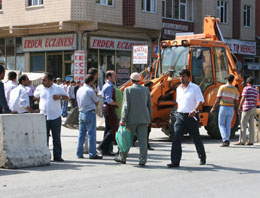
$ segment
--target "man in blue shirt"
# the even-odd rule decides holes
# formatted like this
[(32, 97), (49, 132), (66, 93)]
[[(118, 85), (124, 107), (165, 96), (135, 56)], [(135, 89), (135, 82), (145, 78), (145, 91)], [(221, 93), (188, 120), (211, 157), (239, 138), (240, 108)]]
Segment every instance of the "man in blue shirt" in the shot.
[[(98, 150), (104, 155), (114, 155), (110, 150), (111, 145), (113, 141), (113, 124), (111, 121), (111, 117), (115, 116), (108, 112), (109, 108), (119, 108), (119, 104), (115, 101), (113, 99), (114, 84), (116, 80), (116, 73), (113, 71), (107, 71), (106, 76), (107, 80), (102, 89), (103, 109), (104, 109), (103, 114), (104, 112), (105, 123), (104, 138), (100, 145), (99, 144)], [(114, 120), (115, 124), (119, 125), (118, 120)]]
[(88, 144), (89, 158), (92, 159), (102, 159), (102, 156), (98, 156), (96, 153), (96, 112), (95, 114), (96, 106), (99, 101), (99, 99), (96, 94), (93, 88), (94, 79), (93, 75), (88, 74), (85, 79), (85, 83), (84, 86), (80, 87), (77, 92), (77, 97), (76, 95), (79, 111), (79, 135), (78, 140), (77, 153), (76, 153), (78, 158), (83, 158), (83, 145), (85, 141), (86, 132), (88, 132)]

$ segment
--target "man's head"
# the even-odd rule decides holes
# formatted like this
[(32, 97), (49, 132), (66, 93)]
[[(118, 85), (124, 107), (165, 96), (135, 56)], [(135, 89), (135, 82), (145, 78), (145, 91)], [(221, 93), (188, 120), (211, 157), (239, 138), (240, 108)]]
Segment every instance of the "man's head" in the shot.
[(66, 85), (66, 80), (63, 80), (62, 83), (64, 85)]
[(91, 68), (88, 70), (88, 74), (90, 74), (94, 76), (95, 82), (97, 80), (98, 76), (98, 70), (97, 69), (92, 67), (93, 68)]
[(61, 83), (61, 78), (56, 78), (56, 82), (59, 86)]
[(85, 84), (90, 85), (88, 86), (92, 86), (95, 80), (93, 75), (89, 74), (87, 74), (85, 78)]
[(77, 81), (77, 86), (80, 87), (81, 86), (81, 82), (79, 81)]
[(110, 81), (114, 83), (116, 82), (116, 75), (115, 71), (111, 70), (110, 70), (106, 72), (106, 78)]
[(134, 83), (139, 83), (140, 82), (140, 78), (141, 78), (139, 73), (135, 72), (133, 72), (130, 76), (131, 81)]
[(150, 92), (152, 90), (153, 82), (151, 81), (146, 81), (144, 84), (144, 86), (149, 88)]
[(70, 81), (66, 81), (66, 85), (69, 86), (70, 85)]
[(248, 83), (246, 84), (253, 85), (254, 83), (254, 78), (252, 77), (248, 77), (246, 81)]
[(22, 84), (24, 86), (29, 86), (30, 85), (30, 81), (27, 75), (22, 75), (21, 77), (20, 75), (18, 82), (19, 80), (19, 84)]
[(53, 75), (51, 73), (47, 72), (45, 72), (42, 78), (42, 84), (45, 85), (43, 86), (48, 88), (52, 86), (53, 82)]
[(231, 84), (233, 83), (234, 79), (234, 75), (231, 74), (226, 78), (228, 83)]
[(75, 86), (76, 82), (73, 80), (71, 80), (70, 84), (72, 85), (70, 86)]
[(8, 73), (8, 80), (10, 80), (16, 82), (17, 75), (16, 72), (12, 72), (12, 71)]
[(0, 80), (3, 80), (5, 75), (5, 69), (3, 65), (0, 65)]
[(182, 69), (179, 74), (180, 75), (180, 79), (181, 83), (185, 85), (189, 84), (190, 80), (190, 71), (187, 69)]

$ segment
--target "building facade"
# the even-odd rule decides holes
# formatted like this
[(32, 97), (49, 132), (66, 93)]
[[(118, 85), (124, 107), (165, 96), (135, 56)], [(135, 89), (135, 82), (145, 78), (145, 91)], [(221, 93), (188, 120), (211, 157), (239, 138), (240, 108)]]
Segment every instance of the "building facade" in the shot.
[(7, 69), (17, 70), (21, 70), (29, 72), (41, 72), (48, 71), (53, 73), (57, 77), (67, 78), (74, 75), (74, 52), (78, 50), (82, 50), (86, 52), (86, 69), (93, 67), (98, 68), (100, 85), (104, 83), (104, 73), (108, 70), (115, 70), (118, 74), (118, 80), (117, 84), (120, 85), (128, 79), (131, 72), (140, 69), (140, 65), (132, 65), (132, 45), (148, 45), (151, 51), (152, 45), (159, 37), (162, 24), (161, 18), (162, 6), (161, 0), (95, 0), (91, 1), (79, 0), (0, 0), (0, 62), (4, 63)]

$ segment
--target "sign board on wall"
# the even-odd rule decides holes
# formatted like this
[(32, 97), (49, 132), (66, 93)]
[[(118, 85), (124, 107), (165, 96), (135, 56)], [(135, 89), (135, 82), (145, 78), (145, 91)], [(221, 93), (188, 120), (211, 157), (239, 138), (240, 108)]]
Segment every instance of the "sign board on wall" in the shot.
[(148, 58), (148, 45), (145, 45), (141, 46), (133, 46), (133, 64), (147, 64)]
[(90, 48), (99, 49), (115, 50), (132, 51), (132, 47), (135, 46), (139, 45), (143, 45), (148, 44), (144, 41), (139, 41), (127, 40), (110, 38), (100, 37), (90, 37), (90, 42), (89, 46)]
[(84, 81), (86, 70), (86, 52), (82, 50), (78, 50), (80, 51), (75, 51), (74, 54), (74, 80), (77, 81), (75, 82), (80, 81), (82, 84)]
[(42, 36), (28, 37), (24, 37), (22, 38), (23, 52), (30, 52), (49, 51), (55, 51), (72, 50), (76, 50), (77, 48), (77, 35), (75, 34), (63, 34), (61, 35), (52, 35)]
[(255, 56), (256, 54), (256, 42), (243, 41), (232, 39), (225, 39), (226, 42), (230, 48), (231, 51), (236, 54), (248, 55), (252, 55)]

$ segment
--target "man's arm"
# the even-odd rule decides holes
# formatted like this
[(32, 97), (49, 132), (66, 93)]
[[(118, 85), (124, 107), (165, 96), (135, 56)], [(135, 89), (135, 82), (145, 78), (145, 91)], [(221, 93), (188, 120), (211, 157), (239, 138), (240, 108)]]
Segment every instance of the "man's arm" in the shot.
[(123, 102), (121, 116), (121, 120), (120, 125), (124, 126), (125, 124), (126, 126), (127, 116), (128, 118), (129, 106), (129, 102), (128, 93), (128, 89), (125, 89), (124, 91)]
[(107, 88), (104, 93), (106, 100), (109, 105), (114, 105), (118, 108), (119, 108), (119, 104), (112, 99), (113, 93), (113, 89), (115, 89), (111, 86)]
[(220, 102), (220, 97), (217, 97), (213, 106), (210, 111), (210, 113), (214, 113), (212, 112), (215, 111), (217, 105), (218, 106)]
[(1, 105), (4, 112), (5, 113), (9, 113), (11, 112), (7, 104), (6, 98), (5, 95), (4, 87), (2, 82), (0, 82), (0, 105)]

